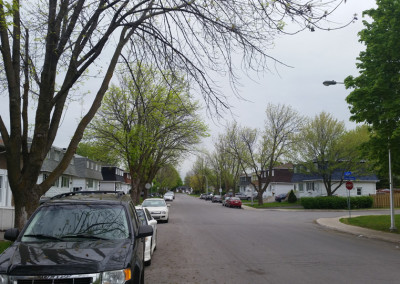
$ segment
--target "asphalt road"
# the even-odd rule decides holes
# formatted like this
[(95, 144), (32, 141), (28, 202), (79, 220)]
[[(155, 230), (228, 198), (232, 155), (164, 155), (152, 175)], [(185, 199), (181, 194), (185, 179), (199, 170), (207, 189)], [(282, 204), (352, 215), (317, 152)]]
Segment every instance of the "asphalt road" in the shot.
[[(359, 237), (326, 229), (316, 224), (315, 218), (344, 216), (347, 212), (291, 211), (230, 209), (218, 204), (177, 193), (175, 201), (171, 202), (169, 223), (158, 224), (158, 240), (157, 249), (154, 253), (151, 266), (146, 267), (145, 275), (146, 283), (295, 283), (400, 283), (400, 248), (396, 244)], [(357, 215), (370, 214), (372, 212), (365, 213), (357, 211)]]

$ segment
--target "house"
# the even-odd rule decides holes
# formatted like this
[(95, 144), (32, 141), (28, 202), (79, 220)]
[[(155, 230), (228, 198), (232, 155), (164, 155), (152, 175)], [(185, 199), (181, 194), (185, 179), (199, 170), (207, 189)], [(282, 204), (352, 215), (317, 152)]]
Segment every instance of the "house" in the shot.
[[(44, 195), (44, 197), (52, 197), (59, 194), (75, 191), (82, 190), (90, 191), (95, 190), (99, 190), (99, 184), (102, 179), (100, 163), (93, 161), (88, 158), (76, 155), (71, 159), (70, 164), (61, 176), (56, 181), (53, 185)], [(47, 177), (58, 164), (63, 154), (63, 150), (55, 147), (52, 147), (47, 156), (43, 164), (39, 178), (39, 182), (45, 180)]]
[[(267, 198), (275, 195), (288, 192), (294, 188), (292, 181), (293, 170), (293, 166), (290, 162), (286, 164), (280, 165), (273, 168), (271, 173), (270, 182), (266, 190), (263, 194), (263, 198)], [(244, 175), (240, 176), (239, 190), (247, 195), (251, 195), (251, 192), (255, 189), (251, 183), (252, 182), (257, 185), (257, 176), (253, 173), (251, 177), (247, 177)], [(262, 186), (264, 186), (270, 171), (266, 170), (261, 172), (262, 182)]]
[(102, 166), (101, 171), (103, 179), (100, 183), (100, 190), (103, 191), (123, 191), (126, 193), (128, 193), (130, 189), (130, 183), (128, 184), (125, 179), (124, 176), (124, 171), (121, 169), (117, 167), (113, 166)]
[(4, 144), (0, 136), (0, 230), (3, 230), (14, 227), (14, 210), (12, 196), (8, 181), (7, 168)]
[[(294, 189), (298, 198), (305, 197), (326, 196), (327, 194), (326, 189), (323, 182), (322, 176), (317, 174), (305, 173), (297, 172), (295, 169), (292, 179), (294, 185)], [(379, 180), (375, 174), (366, 174), (362, 175), (355, 175), (353, 181), (353, 189), (349, 191), (346, 187), (345, 182), (335, 191), (334, 195), (341, 196), (348, 196), (349, 192), (351, 196), (366, 196), (376, 194), (376, 184)], [(343, 172), (338, 170), (339, 171), (334, 172), (332, 176), (333, 188), (340, 182), (343, 176)]]

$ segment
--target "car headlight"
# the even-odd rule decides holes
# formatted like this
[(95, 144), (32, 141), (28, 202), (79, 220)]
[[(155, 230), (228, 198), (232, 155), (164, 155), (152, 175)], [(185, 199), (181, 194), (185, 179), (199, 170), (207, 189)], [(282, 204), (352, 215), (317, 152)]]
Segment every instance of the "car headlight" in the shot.
[(166, 211), (163, 211), (160, 213), (165, 214), (166, 214)]
[(0, 273), (0, 284), (7, 284), (9, 283), (8, 278), (9, 280), (8, 275), (1, 275)]
[(127, 281), (131, 279), (131, 270), (129, 269), (122, 269), (124, 270), (109, 271), (103, 272), (102, 280), (102, 284), (123, 284)]

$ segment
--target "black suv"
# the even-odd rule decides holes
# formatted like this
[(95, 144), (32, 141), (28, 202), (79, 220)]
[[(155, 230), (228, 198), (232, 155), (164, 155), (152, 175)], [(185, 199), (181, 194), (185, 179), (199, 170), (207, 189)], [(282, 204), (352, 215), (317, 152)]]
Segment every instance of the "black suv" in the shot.
[(144, 237), (151, 236), (153, 230), (151, 226), (140, 225), (131, 197), (120, 192), (91, 191), (79, 191), (56, 196), (41, 205), (32, 216), (21, 232), (17, 229), (10, 229), (5, 232), (4, 238), (15, 242), (0, 256), (0, 283), (26, 284), (31, 283), (38, 283), (43, 284), (52, 283), (65, 284), (69, 283), (82, 284), (113, 284), (144, 283)]

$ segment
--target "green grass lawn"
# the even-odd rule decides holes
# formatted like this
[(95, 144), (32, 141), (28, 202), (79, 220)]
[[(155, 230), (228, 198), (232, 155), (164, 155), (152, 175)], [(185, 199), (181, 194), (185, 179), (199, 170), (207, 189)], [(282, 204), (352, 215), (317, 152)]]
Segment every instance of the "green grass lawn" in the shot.
[[(372, 215), (368, 216), (362, 216), (350, 218), (341, 218), (340, 221), (341, 222), (345, 224), (357, 226), (375, 230), (377, 230), (386, 232), (390, 232), (391, 220), (390, 215)], [(400, 215), (395, 215), (395, 221), (396, 227), (400, 227)], [(399, 234), (400, 232), (398, 229), (395, 233)]]
[(257, 208), (283, 208), (288, 207), (286, 208), (291, 208), (295, 207), (296, 208), (303, 208), (300, 204), (299, 202), (294, 203), (290, 203), (286, 201), (281, 202), (277, 202), (263, 203), (263, 205), (259, 206), (257, 200), (254, 200), (252, 206), (251, 201), (242, 201), (242, 204), (250, 207)]
[(7, 241), (0, 241), (0, 253), (1, 253), (9, 247), (12, 243), (13, 242)]

